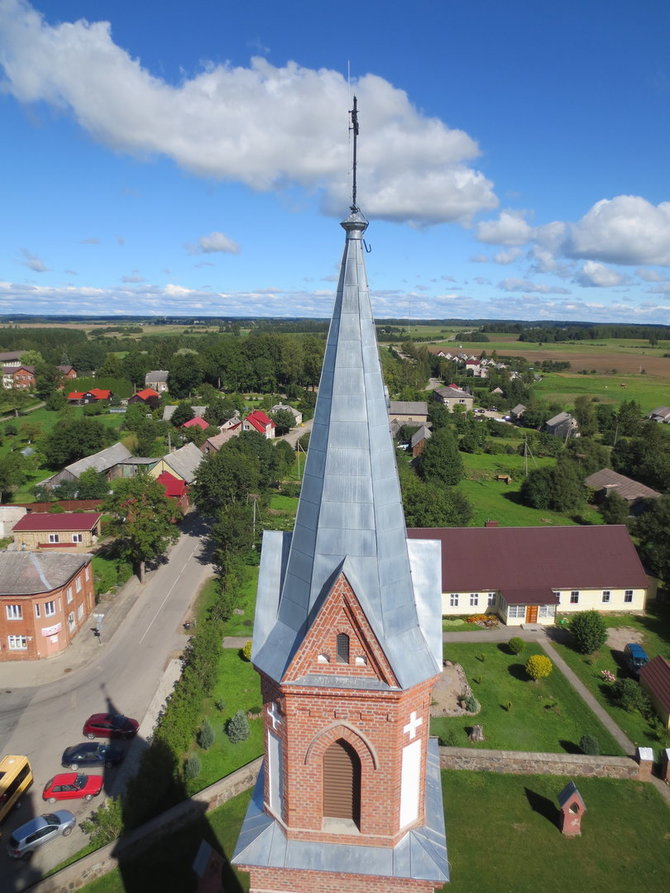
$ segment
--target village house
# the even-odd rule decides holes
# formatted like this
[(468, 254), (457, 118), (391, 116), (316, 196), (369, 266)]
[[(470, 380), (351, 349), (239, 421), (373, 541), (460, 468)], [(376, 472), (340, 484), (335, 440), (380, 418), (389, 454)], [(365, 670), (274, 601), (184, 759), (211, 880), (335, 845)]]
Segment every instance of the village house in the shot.
[(188, 487), (185, 481), (176, 477), (168, 471), (163, 471), (156, 479), (164, 488), (166, 496), (175, 502), (178, 508), (182, 514), (186, 514), (190, 506), (189, 502)]
[(68, 402), (74, 405), (86, 405), (94, 402), (103, 401), (109, 401), (114, 393), (109, 389), (92, 388), (88, 391), (82, 392), (75, 391), (68, 393), (67, 398)]
[(427, 423), (428, 419), (428, 404), (424, 401), (390, 401), (389, 406), (389, 419), (398, 421), (402, 425), (406, 424), (413, 425), (423, 425)]
[(412, 436), (410, 442), (410, 447), (413, 458), (416, 458), (421, 455), (427, 442), (432, 436), (430, 428), (426, 425), (422, 425)]
[(294, 422), (293, 427), (301, 425), (303, 421), (303, 415), (300, 411), (289, 405), (281, 403), (277, 403), (270, 410), (270, 415), (280, 411), (290, 412), (294, 418)]
[[(172, 404), (163, 407), (162, 421), (171, 421), (173, 415), (177, 408), (177, 404)], [(191, 407), (194, 417), (204, 417), (207, 410), (207, 406), (193, 405)]]
[(23, 549), (66, 549), (89, 548), (99, 539), (102, 514), (93, 512), (68, 512), (64, 513), (42, 512), (30, 512), (23, 516), (14, 526), (12, 531), (15, 547)]
[(160, 474), (166, 471), (178, 479), (190, 485), (194, 481), (197, 469), (203, 457), (201, 450), (194, 443), (187, 443), (182, 447), (169, 453), (158, 460), (150, 472), (153, 477), (158, 478)]
[(646, 500), (658, 498), (660, 493), (645, 485), (618, 473), (608, 468), (604, 468), (585, 478), (584, 482), (586, 486), (595, 491), (595, 503), (602, 503), (612, 493), (616, 493), (629, 503), (629, 514), (634, 515), (639, 514), (646, 509)]
[(242, 429), (241, 422), (237, 422), (239, 423), (234, 427), (223, 430), (218, 434), (207, 439), (201, 448), (202, 452), (206, 454), (218, 452), (224, 444), (241, 433)]
[(154, 370), (146, 373), (145, 378), (145, 388), (154, 390), (160, 394), (162, 394), (168, 391), (168, 386), (169, 372), (164, 370)]
[(185, 422), (180, 427), (188, 429), (193, 428), (197, 428), (203, 431), (207, 430), (210, 426), (208, 422), (201, 417), (197, 416)]
[(652, 410), (648, 417), (650, 419), (656, 421), (660, 423), (670, 423), (670, 407), (662, 406)]
[(243, 431), (256, 431), (268, 439), (274, 438), (275, 434), (275, 427), (273, 421), (261, 410), (255, 410), (247, 415), (242, 424)]
[(32, 660), (51, 657), (67, 648), (76, 633), (87, 620), (95, 604), (91, 555), (81, 554), (0, 551), (0, 660)]
[(473, 396), (453, 384), (446, 387), (439, 388), (433, 391), (434, 399), (438, 400), (451, 411), (458, 405), (462, 406), (468, 411), (473, 410)]
[(130, 405), (138, 403), (141, 403), (149, 407), (153, 410), (157, 408), (160, 402), (160, 395), (157, 390), (150, 388), (146, 388), (139, 391), (128, 399), (128, 404)]
[(20, 351), (0, 352), (0, 364), (4, 367), (13, 367), (15, 368), (21, 365), (21, 358), (25, 351)]
[[(66, 364), (56, 366), (64, 382), (72, 380), (77, 378), (77, 374), (76, 370), (72, 365)], [(63, 386), (61, 383), (61, 390)]]
[(564, 411), (559, 413), (545, 422), (544, 429), (545, 432), (562, 438), (567, 440), (570, 437), (579, 437), (578, 423), (575, 418), (568, 412)]
[(35, 366), (19, 364), (15, 366), (3, 366), (3, 388), (9, 389), (35, 390), (36, 382)]
[(67, 466), (61, 471), (41, 482), (40, 487), (54, 488), (64, 481), (70, 481), (77, 480), (84, 471), (92, 468), (99, 472), (104, 473), (108, 480), (122, 476), (119, 465), (133, 458), (128, 448), (118, 441), (111, 446), (89, 456), (83, 458)]
[(649, 582), (625, 525), (604, 526), (503, 528), (499, 527), (410, 529), (407, 535), (413, 539), (439, 541), (442, 552), (442, 615), (449, 616), (490, 613), (497, 615), (509, 626), (527, 623), (553, 624), (556, 613), (572, 613), (593, 609), (603, 612), (640, 612), (644, 611)]

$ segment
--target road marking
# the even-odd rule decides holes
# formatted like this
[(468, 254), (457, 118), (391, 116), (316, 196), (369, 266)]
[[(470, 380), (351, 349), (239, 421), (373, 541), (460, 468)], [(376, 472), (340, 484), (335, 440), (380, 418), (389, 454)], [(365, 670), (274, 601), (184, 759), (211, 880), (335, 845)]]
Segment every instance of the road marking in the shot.
[(193, 549), (186, 560), (181, 571), (167, 593), (139, 641), (140, 646), (141, 645), (159, 614), (160, 614), (165, 604), (169, 598), (173, 590), (186, 570), (188, 563), (193, 556), (195, 552), (199, 547), (199, 543)]

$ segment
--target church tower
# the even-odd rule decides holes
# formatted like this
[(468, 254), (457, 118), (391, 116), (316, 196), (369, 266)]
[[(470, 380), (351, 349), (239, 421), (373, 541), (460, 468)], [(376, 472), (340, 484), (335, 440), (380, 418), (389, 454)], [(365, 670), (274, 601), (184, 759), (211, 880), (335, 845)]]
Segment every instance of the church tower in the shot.
[[(437, 741), (429, 738), (431, 690), (442, 668), (440, 545), (431, 541), (408, 540), (365, 268), (363, 237), (368, 224), (356, 205), (354, 150), (354, 196), (350, 215), (341, 223), (346, 235), (336, 300), (329, 331), (294, 533), (272, 531), (264, 533), (251, 658), (261, 677), (266, 755), (232, 861), (251, 874), (250, 893), (374, 893), (429, 893), (449, 880)], [(354, 147), (358, 130), (354, 100)]]

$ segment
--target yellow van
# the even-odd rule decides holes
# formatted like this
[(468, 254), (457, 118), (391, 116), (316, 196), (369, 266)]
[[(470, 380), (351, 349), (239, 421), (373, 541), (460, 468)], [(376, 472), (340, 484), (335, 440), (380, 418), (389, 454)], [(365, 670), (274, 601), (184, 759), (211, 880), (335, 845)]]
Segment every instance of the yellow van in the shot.
[(6, 755), (0, 761), (0, 822), (4, 820), (13, 807), (18, 805), (21, 797), (33, 783), (33, 776), (28, 757), (15, 755)]

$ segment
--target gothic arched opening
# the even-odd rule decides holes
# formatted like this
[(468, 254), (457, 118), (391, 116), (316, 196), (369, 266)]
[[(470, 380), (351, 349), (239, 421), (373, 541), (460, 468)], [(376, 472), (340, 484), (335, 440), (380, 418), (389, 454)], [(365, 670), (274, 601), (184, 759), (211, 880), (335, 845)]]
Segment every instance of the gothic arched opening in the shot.
[(324, 754), (323, 763), (323, 817), (353, 821), (360, 828), (361, 781), (361, 761), (354, 748), (345, 739), (338, 739), (330, 745)]

